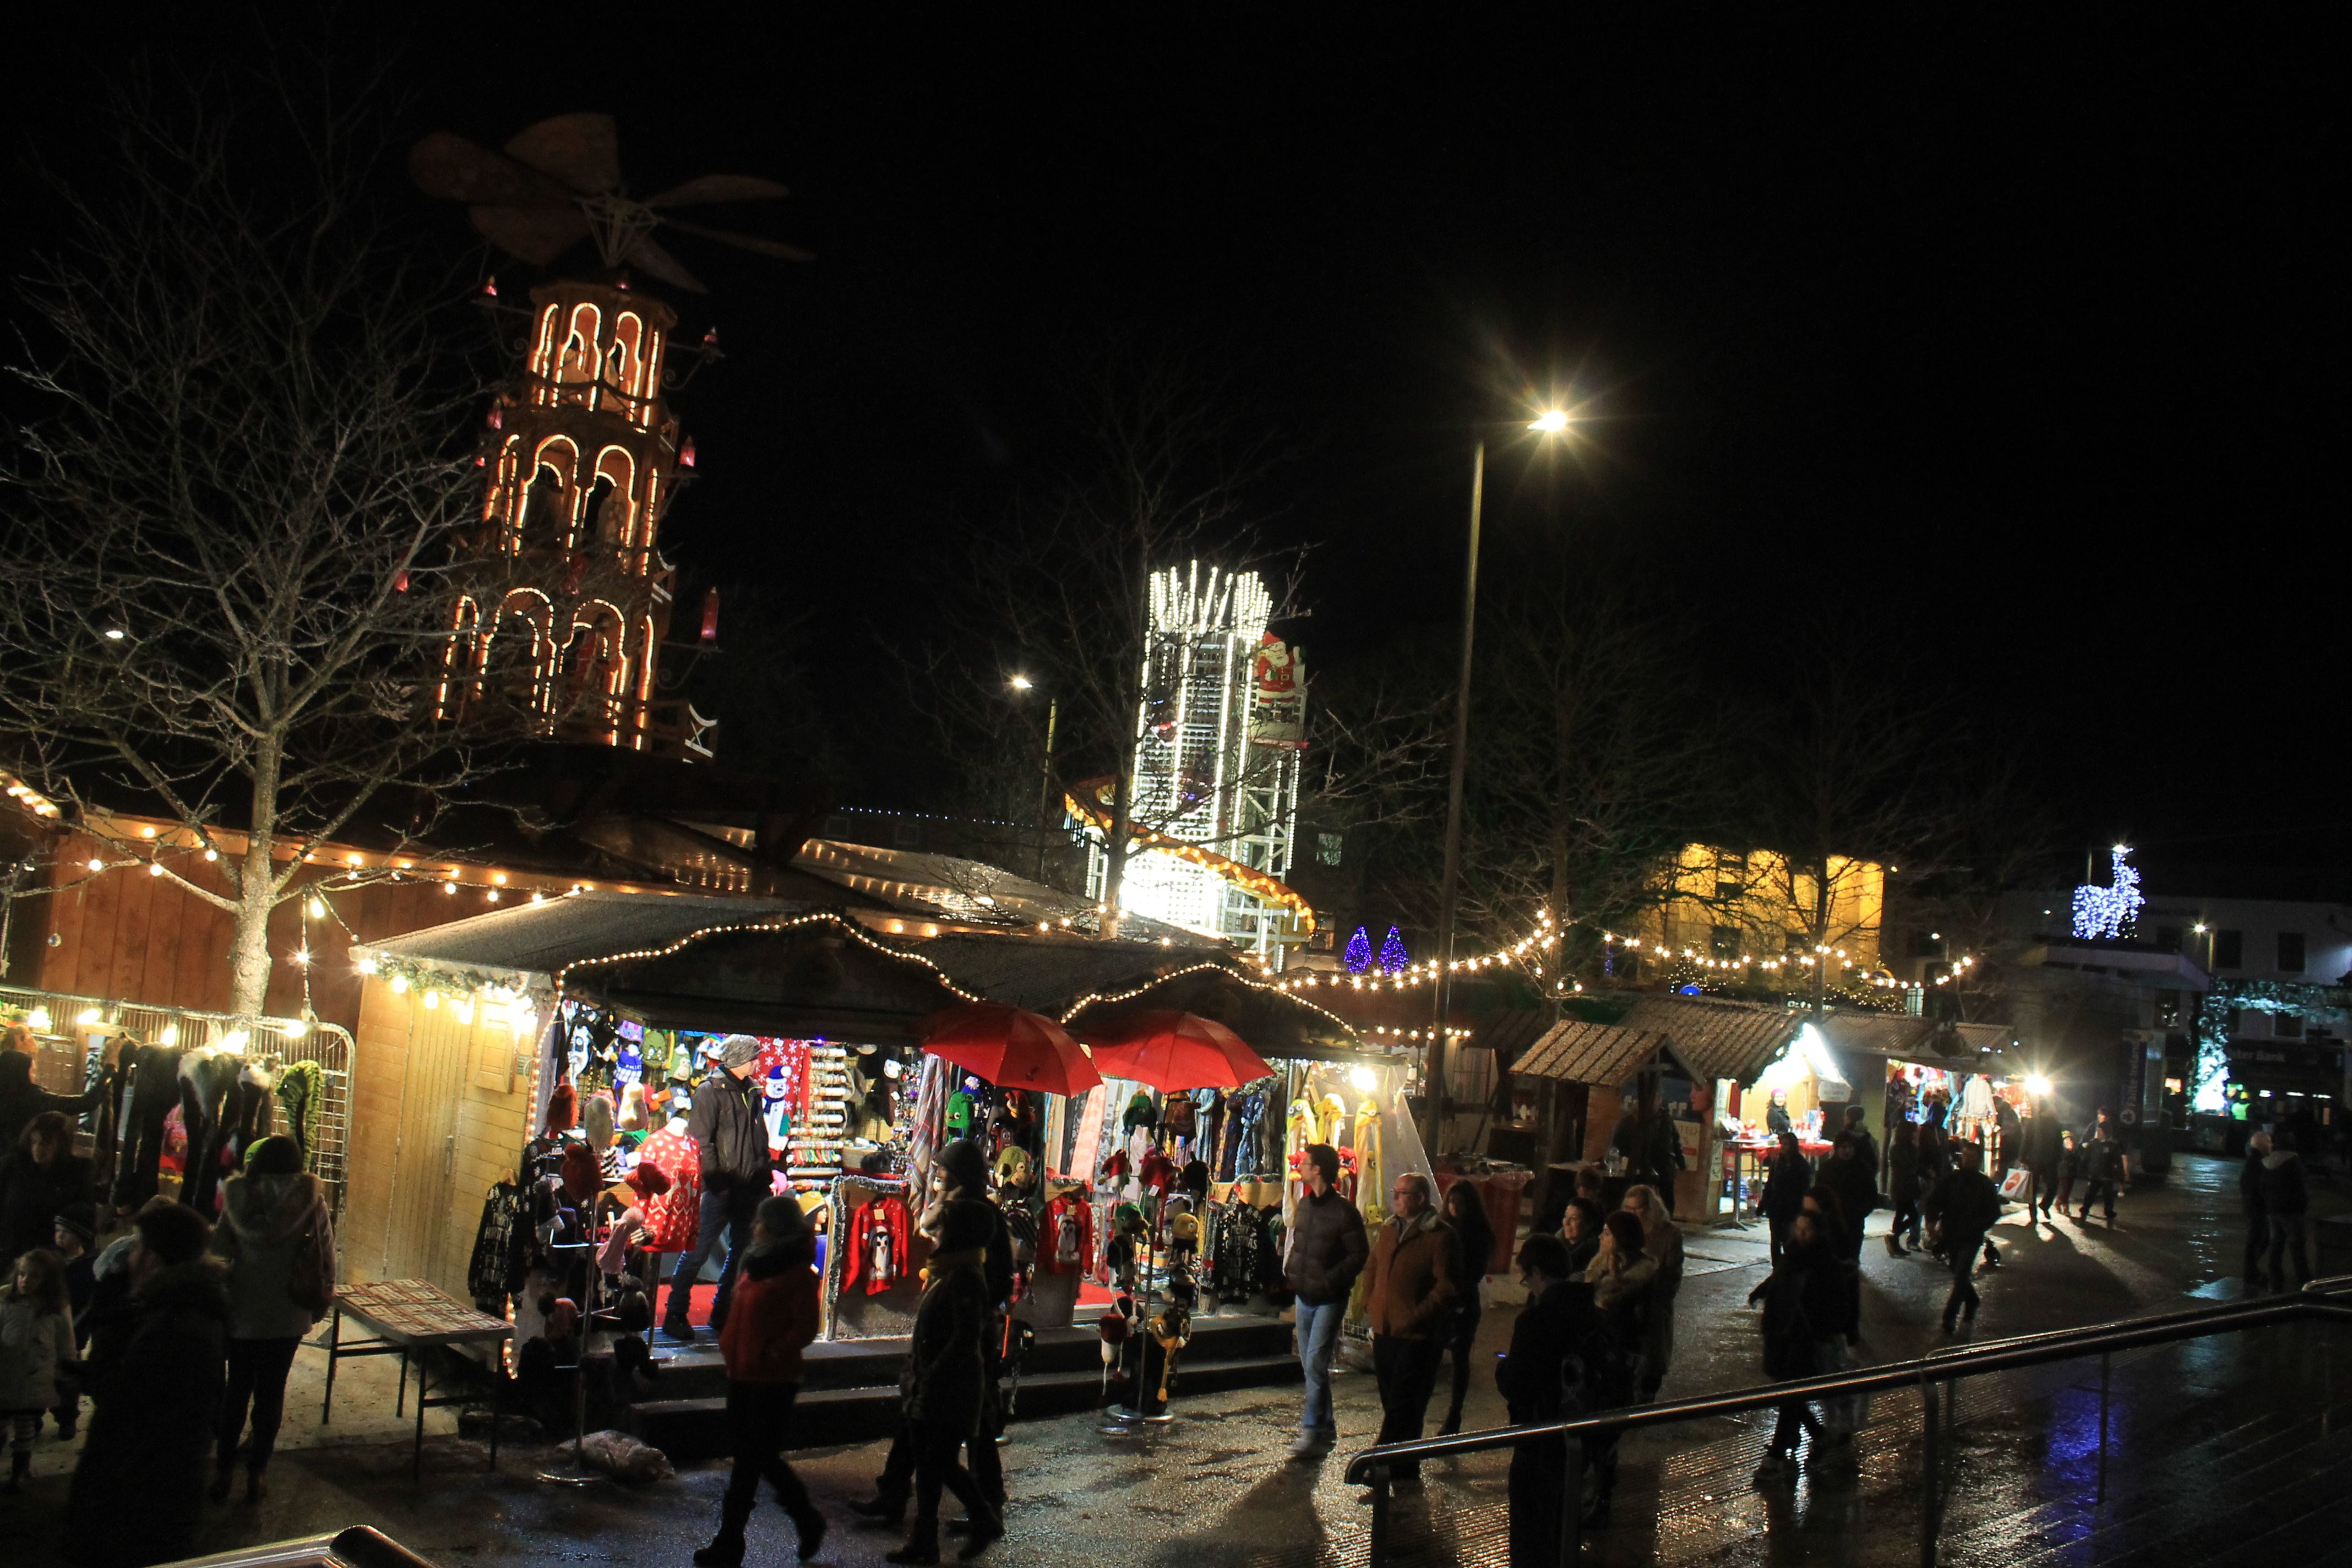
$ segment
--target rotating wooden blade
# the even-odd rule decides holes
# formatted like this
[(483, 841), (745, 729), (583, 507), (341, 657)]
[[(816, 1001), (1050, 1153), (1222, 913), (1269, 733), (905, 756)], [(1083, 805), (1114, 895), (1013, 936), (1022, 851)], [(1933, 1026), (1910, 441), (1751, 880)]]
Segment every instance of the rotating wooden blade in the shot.
[(712, 174), (693, 178), (669, 190), (646, 199), (645, 205), (656, 208), (726, 202), (772, 200), (787, 196), (789, 189), (779, 183), (754, 176)]
[(706, 287), (672, 257), (667, 250), (646, 235), (639, 234), (631, 238), (622, 254), (622, 259), (650, 276), (682, 289), (698, 293), (708, 292)]
[(505, 151), (511, 157), (585, 194), (604, 194), (620, 187), (616, 124), (612, 115), (590, 112), (556, 116), (527, 127), (508, 142)]
[(423, 138), (412, 150), (408, 165), (413, 182), (428, 195), (473, 204), (493, 204), (523, 206), (570, 206), (574, 197), (562, 184), (535, 169), (449, 132), (436, 132)]
[(778, 258), (797, 261), (814, 260), (813, 254), (802, 248), (782, 242), (708, 226), (672, 218), (664, 218), (665, 225), (681, 231)]

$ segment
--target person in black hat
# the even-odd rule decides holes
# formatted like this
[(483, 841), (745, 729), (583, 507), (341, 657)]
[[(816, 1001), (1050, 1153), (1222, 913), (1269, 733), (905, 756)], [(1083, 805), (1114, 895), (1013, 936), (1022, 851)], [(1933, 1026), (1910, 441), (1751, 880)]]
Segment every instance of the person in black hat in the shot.
[(733, 1035), (723, 1040), (719, 1063), (695, 1090), (687, 1132), (698, 1147), (701, 1195), (696, 1244), (682, 1253), (672, 1275), (662, 1331), (683, 1341), (695, 1337), (689, 1320), (690, 1291), (707, 1259), (724, 1247), (724, 1259), (709, 1321), (714, 1333), (721, 1333), (760, 1202), (771, 1194), (772, 1157), (758, 1086), (761, 1042), (751, 1036)]
[(959, 1199), (949, 1203), (940, 1224), (940, 1242), (924, 1268), (925, 1284), (901, 1376), (902, 1408), (916, 1452), (915, 1516), (906, 1544), (885, 1558), (898, 1564), (936, 1564), (940, 1560), (938, 1511), (942, 1489), (952, 1491), (966, 1509), (971, 1531), (960, 1558), (974, 1560), (1004, 1533), (1003, 1518), (958, 1459), (958, 1449), (979, 1434), (987, 1386), (983, 1341), (991, 1316), (985, 1269), (986, 1249), (999, 1218), (990, 1204)]
[[(85, 1316), (95, 1292), (96, 1204), (84, 1202), (68, 1205), (54, 1218), (53, 1245), (62, 1262), (71, 1316), (74, 1321), (77, 1356), (88, 1341)], [(70, 1440), (77, 1433), (80, 1409), (80, 1385), (78, 1374), (61, 1369), (58, 1381), (58, 1401), (52, 1411), (61, 1440)]]

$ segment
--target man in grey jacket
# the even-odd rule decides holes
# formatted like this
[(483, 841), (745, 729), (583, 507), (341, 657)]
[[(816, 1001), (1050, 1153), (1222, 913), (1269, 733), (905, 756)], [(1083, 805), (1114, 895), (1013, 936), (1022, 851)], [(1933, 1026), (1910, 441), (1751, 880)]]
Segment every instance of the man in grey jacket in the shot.
[(723, 1040), (719, 1065), (695, 1092), (687, 1131), (697, 1146), (702, 1189), (696, 1244), (681, 1256), (673, 1275), (662, 1328), (675, 1339), (693, 1338), (688, 1314), (691, 1289), (705, 1263), (725, 1242), (724, 1261), (709, 1322), (714, 1333), (722, 1328), (759, 1204), (770, 1194), (772, 1167), (767, 1131), (756, 1083), (760, 1041), (737, 1034)]
[(1286, 1281), (1296, 1297), (1295, 1341), (1307, 1388), (1298, 1436), (1291, 1449), (1293, 1457), (1303, 1461), (1321, 1458), (1336, 1445), (1338, 1436), (1330, 1393), (1330, 1368), (1340, 1326), (1355, 1279), (1365, 1265), (1370, 1250), (1363, 1220), (1354, 1204), (1336, 1189), (1339, 1163), (1336, 1149), (1319, 1142), (1307, 1147), (1307, 1192), (1295, 1207), (1285, 1260)]

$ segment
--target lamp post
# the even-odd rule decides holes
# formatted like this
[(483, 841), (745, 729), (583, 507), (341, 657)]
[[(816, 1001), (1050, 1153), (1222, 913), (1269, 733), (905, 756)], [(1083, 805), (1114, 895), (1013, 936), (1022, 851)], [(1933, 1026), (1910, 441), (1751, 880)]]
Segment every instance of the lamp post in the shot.
[[(1049, 710), (1041, 770), (1040, 827), (1050, 822), (1053, 771), (1052, 756), (1055, 744), (1058, 713), (1058, 699), (1049, 695)], [(1010, 678), (1009, 684), (1013, 691), (1024, 693), (1033, 689), (1035, 683), (1024, 674), (1016, 674)], [(1042, 881), (1044, 870), (1045, 845), (1041, 838), (1038, 854), (1038, 879)]]
[[(1438, 1154), (1449, 1110), (1448, 1075), (1450, 998), (1458, 909), (1461, 828), (1465, 788), (1475, 626), (1486, 444), (1483, 436), (1474, 446), (1454, 739), (1444, 834), (1441, 889), (1440, 943), (1433, 991), (1433, 1030), (1429, 1050), (1426, 1121), (1423, 1134), (1424, 1150), (1433, 1159)], [(1555, 408), (1543, 413), (1525, 427), (1541, 437), (1566, 432), (1570, 422), (1568, 413)]]

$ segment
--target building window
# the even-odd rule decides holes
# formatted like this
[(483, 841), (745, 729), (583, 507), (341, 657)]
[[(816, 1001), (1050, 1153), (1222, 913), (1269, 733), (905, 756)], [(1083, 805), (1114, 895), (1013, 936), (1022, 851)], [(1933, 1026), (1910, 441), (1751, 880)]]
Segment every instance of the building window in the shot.
[(2156, 932), (2156, 945), (2160, 951), (2176, 953), (2181, 952), (2183, 934), (2182, 928), (2176, 926), (2158, 926)]
[(1310, 934), (1308, 944), (1310, 950), (1319, 952), (1331, 952), (1334, 946), (1333, 928), (1327, 923), (1319, 926)]
[(2305, 1036), (2304, 1020), (2299, 1015), (2288, 1013), (2275, 1013), (2271, 1016), (2272, 1032), (2273, 1037), (2282, 1039), (2300, 1039)]
[(2211, 962), (2216, 970), (2235, 970), (2242, 967), (2243, 952), (2243, 933), (2241, 930), (2216, 930), (2212, 934)]
[(2155, 992), (2155, 1022), (2157, 1026), (2168, 1029), (2179, 1026), (2181, 1019), (2181, 991), (2175, 989), (2160, 989)]
[(1341, 865), (1344, 842), (1343, 834), (1324, 832), (1317, 835), (1317, 859), (1319, 864), (1334, 867)]
[(1717, 960), (1732, 960), (1740, 957), (1741, 935), (1739, 927), (1718, 925), (1711, 928), (1710, 956)]
[(2282, 973), (2302, 973), (2305, 967), (2305, 934), (2299, 931), (2281, 931), (2276, 935), (2276, 969)]

